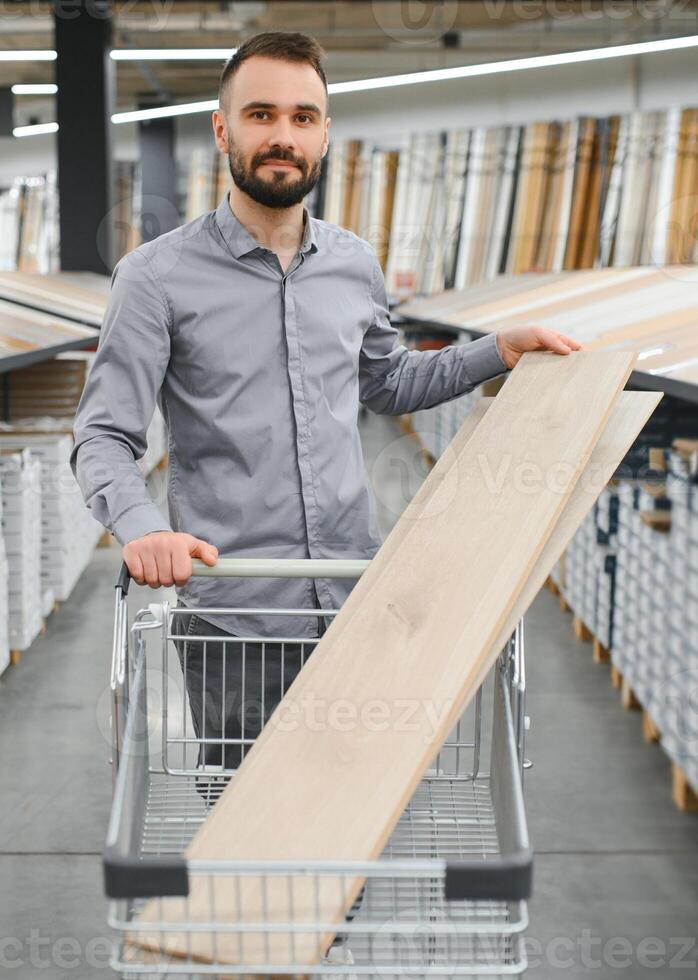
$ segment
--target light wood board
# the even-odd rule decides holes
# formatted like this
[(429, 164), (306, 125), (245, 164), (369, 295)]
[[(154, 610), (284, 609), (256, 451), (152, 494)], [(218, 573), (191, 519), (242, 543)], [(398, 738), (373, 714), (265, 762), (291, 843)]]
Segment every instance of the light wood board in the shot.
[[(472, 686), (493, 656), (492, 651), (604, 427), (633, 364), (632, 355), (583, 353), (561, 358), (546, 354), (525, 355), (451, 466), (457, 469), (457, 486), (443, 479), (430, 497), (426, 513), (410, 523), (406, 534), (383, 560), (382, 548), (362, 578), (363, 602), (347, 602), (268, 723), (233, 780), (187, 850), (188, 859), (371, 859), (377, 857), (428, 764), (477, 688)], [(269, 880), (264, 904), (258, 879), (242, 879), (234, 891), (222, 878), (206, 881), (193, 877), (189, 900), (168, 899), (145, 908), (144, 919), (162, 913), (173, 926), (162, 945), (168, 953), (239, 963), (238, 936), (219, 932), (215, 952), (211, 936), (202, 931), (184, 937), (176, 932), (177, 921), (209, 922), (212, 902), (233, 921), (284, 921), (288, 914), (288, 880)], [(350, 882), (342, 899), (338, 878), (327, 878), (316, 896), (313, 878), (293, 878), (295, 921), (339, 922), (361, 886), (361, 879)], [(260, 934), (247, 932), (243, 962), (288, 963), (288, 935), (270, 935), (268, 950)], [(363, 710), (367, 701), (379, 705), (385, 725), (368, 724), (362, 714), (349, 729), (330, 720), (337, 701)], [(295, 962), (317, 963), (333, 933), (329, 931), (320, 943), (310, 934), (296, 933)], [(406, 701), (413, 706), (412, 730), (401, 730), (396, 712)], [(310, 723), (307, 705), (326, 713), (323, 724)], [(140, 942), (157, 949), (163, 937), (141, 935)]]

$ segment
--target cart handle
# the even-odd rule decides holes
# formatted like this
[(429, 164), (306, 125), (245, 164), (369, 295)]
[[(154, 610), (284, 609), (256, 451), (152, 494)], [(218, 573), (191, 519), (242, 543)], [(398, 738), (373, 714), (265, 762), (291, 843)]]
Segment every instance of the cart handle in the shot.
[[(286, 559), (264, 558), (223, 558), (218, 560), (215, 566), (209, 566), (199, 559), (192, 559), (192, 577), (254, 577), (359, 578), (370, 564), (370, 559)], [(131, 578), (127, 565), (123, 561), (115, 588), (120, 588), (123, 595), (127, 595)]]

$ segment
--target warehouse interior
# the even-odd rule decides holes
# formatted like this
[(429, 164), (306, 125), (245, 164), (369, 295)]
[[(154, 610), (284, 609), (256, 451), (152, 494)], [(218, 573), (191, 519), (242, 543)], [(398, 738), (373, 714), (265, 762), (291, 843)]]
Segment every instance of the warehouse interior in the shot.
[[(21, 978), (284, 975), (597, 977), (693, 975), (698, 969), (698, 74), (698, 0), (539, 0), (356, 0), (236, 2), (6, 0), (0, 10), (0, 372), (4, 415), (0, 423), (0, 777), (0, 966)], [(592, 496), (543, 576), (511, 642), (490, 661), (439, 757), (413, 761), (418, 785), (402, 802), (384, 847), (363, 862), (361, 898), (347, 891), (348, 872), (320, 871), (341, 887), (341, 914), (359, 908), (326, 956), (305, 961), (291, 941), (291, 959), (263, 968), (290, 912), (255, 927), (268, 943), (256, 961), (240, 897), (249, 881), (221, 863), (209, 880), (236, 884), (195, 919), (197, 867), (184, 852), (236, 783), (215, 775), (203, 785), (192, 752), (198, 748), (174, 641), (176, 590), (120, 581), (124, 544), (87, 508), (74, 474), (74, 423), (98, 351), (115, 267), (125, 257), (224, 205), (232, 182), (228, 158), (215, 146), (211, 125), (222, 65), (245, 40), (268, 31), (307, 33), (325, 49), (331, 120), (329, 151), (304, 205), (309, 216), (367, 241), (382, 270), (391, 322), (409, 352), (438, 352), (529, 323), (570, 336), (598, 358), (633, 355), (618, 392), (657, 396), (602, 476), (589, 474)], [(385, 555), (414, 516), (409, 503), (446, 480), (470, 424), (491, 420), (517, 368), (418, 411), (379, 414), (356, 403), (363, 461)], [(136, 462), (149, 495), (167, 521), (173, 447), (161, 405), (148, 421), (146, 450)], [(578, 424), (599, 411), (599, 433), (611, 415), (610, 387), (579, 404)], [(436, 564), (422, 582), (426, 607), (438, 608)], [(296, 921), (296, 938), (318, 933), (318, 890), (308, 925)], [(321, 812), (327, 800), (320, 785), (301, 805)], [(155, 908), (151, 934), (130, 931)], [(510, 524), (511, 552), (522, 546), (520, 526)], [(420, 581), (396, 561), (385, 573)], [(379, 800), (379, 777), (360, 804)], [(349, 852), (338, 829), (335, 861)], [(471, 553), (467, 564), (487, 568), (484, 554)], [(337, 752), (337, 793), (347, 757)], [(489, 641), (516, 606), (513, 595)]]

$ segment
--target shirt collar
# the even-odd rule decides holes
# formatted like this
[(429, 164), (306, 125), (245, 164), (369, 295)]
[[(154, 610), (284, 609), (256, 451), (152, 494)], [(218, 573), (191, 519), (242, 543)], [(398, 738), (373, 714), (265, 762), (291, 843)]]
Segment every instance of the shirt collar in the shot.
[[(255, 250), (265, 251), (265, 249), (244, 226), (234, 214), (229, 203), (227, 192), (216, 209), (216, 221), (229, 249), (236, 259)], [(304, 229), (303, 237), (300, 247), (300, 252), (318, 251), (317, 240), (314, 225), (308, 210), (304, 207), (303, 211)]]

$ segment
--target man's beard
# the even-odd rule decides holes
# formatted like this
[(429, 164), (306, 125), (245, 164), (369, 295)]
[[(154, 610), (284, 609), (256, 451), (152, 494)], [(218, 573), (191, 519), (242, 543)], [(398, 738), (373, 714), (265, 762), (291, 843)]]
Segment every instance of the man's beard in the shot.
[[(269, 208), (288, 208), (301, 202), (317, 183), (321, 172), (321, 157), (310, 166), (306, 160), (297, 158), (285, 151), (259, 153), (254, 156), (248, 168), (240, 151), (232, 145), (228, 156), (230, 172), (236, 186), (258, 203)], [(300, 170), (301, 176), (294, 180), (289, 180), (285, 173), (273, 173), (271, 179), (263, 179), (257, 175), (257, 169), (266, 159), (286, 160), (295, 164)]]

